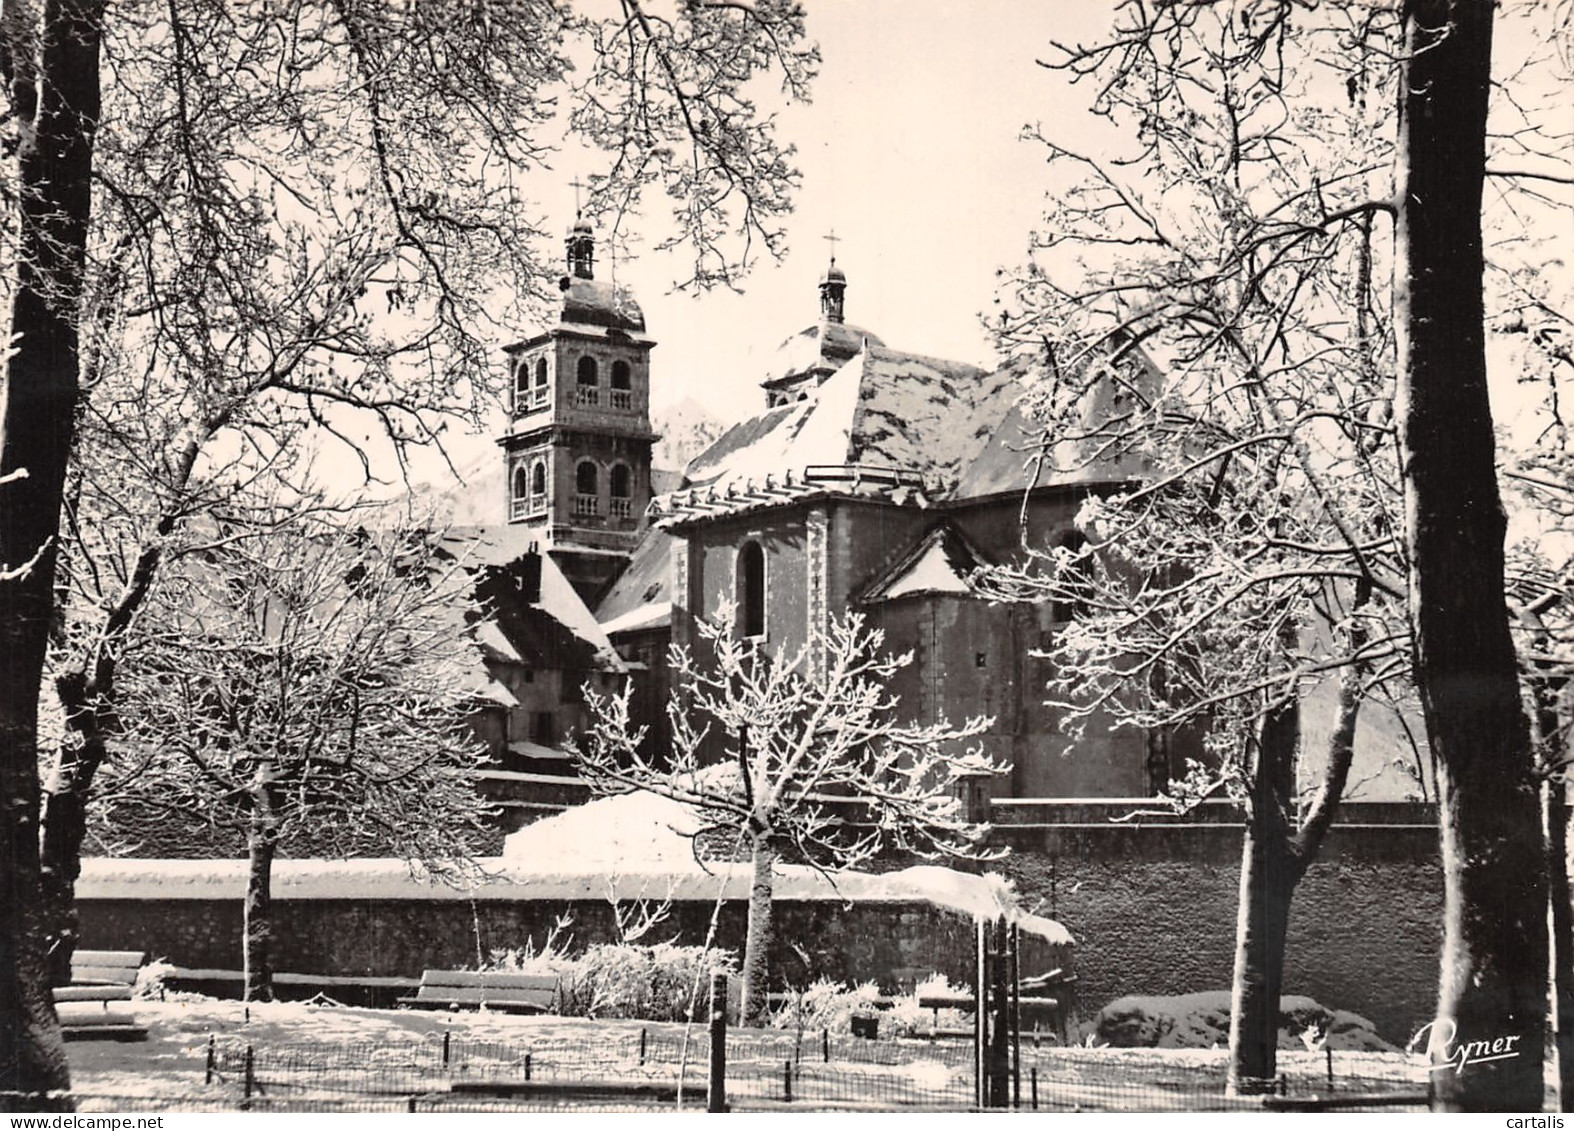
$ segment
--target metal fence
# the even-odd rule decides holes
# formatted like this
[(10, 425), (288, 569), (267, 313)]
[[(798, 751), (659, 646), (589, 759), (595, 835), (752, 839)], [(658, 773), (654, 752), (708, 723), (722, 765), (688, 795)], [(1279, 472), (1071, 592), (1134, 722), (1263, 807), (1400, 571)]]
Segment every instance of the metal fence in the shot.
[[(711, 1036), (705, 1029), (656, 1028), (514, 1042), (480, 1041), (449, 1033), (392, 1043), (250, 1043), (239, 1037), (215, 1037), (191, 1053), (205, 1083), (188, 1094), (176, 1096), (77, 1092), (80, 1111), (410, 1112), (706, 1110), (710, 1090)], [(1009, 1106), (1025, 1110), (1143, 1112), (1301, 1110), (1425, 1110), (1428, 1100), (1426, 1066), (1403, 1058), (1333, 1053), (1281, 1053), (1281, 1073), (1271, 1096), (1226, 1096), (1224, 1051), (1093, 1049), (1046, 1045), (1022, 1048), (1008, 1085)], [(723, 1074), (728, 1111), (863, 1110), (964, 1111), (976, 1108), (974, 1049), (966, 1042), (858, 1039), (789, 1031), (728, 1029), (725, 1035)]]

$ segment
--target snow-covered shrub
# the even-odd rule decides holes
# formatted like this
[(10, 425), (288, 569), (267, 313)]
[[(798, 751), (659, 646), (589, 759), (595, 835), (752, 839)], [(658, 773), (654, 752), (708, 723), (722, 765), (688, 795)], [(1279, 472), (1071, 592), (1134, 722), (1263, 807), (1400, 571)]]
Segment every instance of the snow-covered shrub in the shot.
[(144, 964), (138, 971), (133, 989), (134, 1000), (151, 1001), (165, 1000), (168, 992), (166, 982), (175, 974), (177, 967), (165, 959), (161, 958)]
[(567, 933), (573, 919), (567, 915), (558, 917), (539, 948), (533, 939), (527, 939), (522, 947), (491, 949), (488, 961), (481, 966), (482, 971), (534, 974), (562, 974), (571, 968), (575, 960), (568, 951), (573, 937)]
[(853, 987), (822, 978), (800, 993), (792, 995), (771, 1015), (770, 1023), (774, 1028), (814, 1031), (824, 1029), (834, 1033), (847, 1034), (854, 1017), (878, 1018), (880, 1036), (895, 1038), (926, 1035), (937, 1025), (944, 1029), (960, 1028), (969, 1024), (970, 1014), (956, 1009), (941, 1009), (937, 1017), (932, 1009), (920, 1005), (920, 998), (930, 992), (961, 993), (964, 988), (951, 985), (943, 975), (935, 974), (921, 982), (912, 994), (883, 999), (875, 983), (869, 982)]
[(563, 1015), (660, 1021), (677, 1021), (702, 1017), (708, 1005), (708, 985), (712, 971), (734, 972), (735, 962), (732, 952), (664, 942), (649, 946), (622, 943), (592, 945), (564, 971), (559, 1007)]
[(919, 984), (913, 993), (896, 999), (882, 1017), (880, 1034), (896, 1037), (923, 1036), (937, 1027), (943, 1029), (959, 1029), (971, 1024), (971, 1013), (952, 1008), (942, 1008), (937, 1012), (921, 1005), (920, 1000), (929, 993), (958, 994), (968, 992), (967, 987), (952, 985), (945, 976), (937, 973), (931, 975)]
[(775, 1028), (817, 1031), (822, 1029), (844, 1034), (850, 1031), (852, 1017), (875, 1017), (880, 1011), (880, 994), (876, 983), (866, 982), (853, 989), (827, 978), (821, 978), (800, 993), (793, 995), (770, 1015), (770, 1025)]
[[(1114, 1047), (1215, 1048), (1227, 1046), (1231, 1014), (1231, 992), (1222, 990), (1164, 997), (1130, 995), (1108, 1003), (1096, 1016), (1094, 1030), (1100, 1039)], [(1280, 998), (1279, 1049), (1297, 1049), (1327, 1045), (1335, 1050), (1391, 1051), (1395, 1048), (1381, 1037), (1369, 1020), (1356, 1014), (1329, 1009), (1307, 996), (1285, 995)], [(1319, 1034), (1314, 1042), (1306, 1038), (1309, 1031)]]

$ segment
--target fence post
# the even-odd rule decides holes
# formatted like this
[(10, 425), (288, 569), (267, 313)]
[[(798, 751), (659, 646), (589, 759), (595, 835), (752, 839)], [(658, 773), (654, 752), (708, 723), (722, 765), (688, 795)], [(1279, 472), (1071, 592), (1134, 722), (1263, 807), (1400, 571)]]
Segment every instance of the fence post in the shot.
[(991, 932), (990, 970), (987, 991), (989, 996), (987, 1010), (989, 1014), (988, 1049), (989, 1070), (986, 1106), (1000, 1109), (1010, 1106), (1010, 1009), (1008, 941), (1005, 921), (1002, 916), (993, 925)]
[(791, 1103), (793, 1099), (792, 1091), (793, 1065), (791, 1060), (784, 1061), (784, 1102)]
[(709, 1090), (707, 1112), (718, 1113), (727, 1112), (725, 1071), (726, 1067), (727, 998), (727, 974), (716, 972), (712, 974), (711, 987)]
[(828, 1028), (822, 1028), (822, 1059), (824, 1063), (830, 1063), (830, 1053), (828, 1033)]
[(642, 1027), (640, 1034), (639, 1057), (639, 1065), (643, 1067), (646, 1063), (648, 1034), (646, 1029)]
[(442, 1065), (446, 1068), (451, 1064), (451, 1031), (446, 1029), (443, 1034), (442, 1047)]
[(205, 1085), (211, 1085), (216, 1067), (216, 1036), (211, 1033), (207, 1045), (205, 1075)]
[(526, 1083), (532, 1079), (532, 1054), (527, 1052), (524, 1061), (524, 1076)]
[(1031, 1108), (1036, 1111), (1038, 1108), (1038, 1079), (1037, 1066), (1033, 1065), (1030, 1069), (1030, 1092)]
[(987, 957), (987, 929), (985, 920), (981, 917), (975, 920), (974, 1019), (975, 1105), (981, 1108), (988, 1106), (987, 1087), (987, 1001), (988, 995), (986, 977)]
[(245, 1051), (243, 1095), (245, 1100), (249, 1101), (252, 1096), (255, 1084), (254, 1073), (254, 1050), (252, 1045), (248, 1044)]
[(1021, 1109), (1021, 1049), (1020, 1044), (1021, 1022), (1020, 991), (1020, 939), (1017, 925), (1013, 922), (1007, 929), (1008, 974), (1010, 995), (1010, 1045), (1012, 1088), (1011, 1107)]
[(1325, 1043), (1325, 1052), (1327, 1069), (1327, 1078), (1330, 1091), (1334, 1086), (1335, 1080), (1333, 1058), (1333, 1051), (1331, 1045)]

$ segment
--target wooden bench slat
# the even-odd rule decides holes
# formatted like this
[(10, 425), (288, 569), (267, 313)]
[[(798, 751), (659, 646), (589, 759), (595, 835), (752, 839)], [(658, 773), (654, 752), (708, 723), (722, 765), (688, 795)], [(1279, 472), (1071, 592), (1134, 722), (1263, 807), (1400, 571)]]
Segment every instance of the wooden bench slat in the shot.
[(416, 995), (418, 1000), (436, 1000), (466, 1002), (518, 1002), (526, 1004), (549, 1004), (555, 995), (549, 992), (513, 990), (502, 990), (483, 988), (446, 988), (422, 986)]
[(92, 986), (86, 985), (74, 985), (54, 988), (52, 992), (57, 1003), (66, 1002), (91, 1002), (128, 1001), (132, 1000), (133, 991), (130, 985), (122, 984), (108, 985), (110, 984)]
[(424, 971), (416, 995), (399, 999), (398, 1004), (421, 1008), (439, 1008), (480, 1007), (508, 1011), (550, 1012), (556, 1006), (561, 980), (553, 975), (428, 969)]
[(551, 1002), (529, 1002), (507, 999), (488, 998), (480, 1001), (470, 1000), (463, 1001), (436, 997), (421, 998), (399, 998), (397, 1004), (419, 1009), (456, 1010), (462, 1008), (485, 1009), (493, 1011), (529, 1013), (538, 1014), (551, 1012)]
[(138, 968), (146, 964), (144, 952), (100, 950), (86, 950), (78, 949), (73, 954), (73, 964)]
[(556, 976), (507, 973), (485, 973), (473, 971), (448, 971), (426, 970), (422, 976), (422, 984), (441, 987), (480, 987), (555, 991), (559, 981)]
[(78, 983), (113, 983), (134, 984), (138, 975), (139, 968), (98, 966), (82, 966), (74, 963), (71, 968), (72, 981)]

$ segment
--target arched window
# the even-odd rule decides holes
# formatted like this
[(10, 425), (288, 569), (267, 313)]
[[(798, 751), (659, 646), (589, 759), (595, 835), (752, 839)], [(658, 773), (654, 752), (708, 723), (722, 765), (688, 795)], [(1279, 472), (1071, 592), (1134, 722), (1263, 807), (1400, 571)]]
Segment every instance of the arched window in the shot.
[(525, 464), (515, 464), (510, 481), (511, 489), (508, 503), (510, 520), (514, 520), (524, 517), (528, 512), (527, 489), (528, 478)]
[(530, 493), (534, 496), (544, 496), (546, 491), (546, 466), (544, 461), (538, 460), (533, 466), (531, 473)]
[(528, 389), (529, 370), (528, 365), (525, 361), (516, 359), (514, 367), (514, 394), (518, 405), (523, 406), (527, 395)]
[(765, 562), (763, 550), (759, 543), (750, 541), (741, 547), (738, 554), (735, 596), (739, 630), (744, 637), (763, 637), (765, 633)]
[(618, 360), (613, 363), (611, 374), (611, 388), (609, 394), (609, 402), (612, 409), (628, 410), (633, 407), (632, 394), (630, 383), (630, 366), (625, 360)]
[(615, 518), (629, 518), (632, 513), (632, 472), (626, 464), (618, 463), (613, 466), (610, 473), (610, 514)]
[(548, 400), (548, 362), (544, 356), (537, 359), (534, 368), (534, 381), (530, 403), (532, 408), (544, 407)]
[(577, 386), (575, 390), (575, 403), (581, 406), (594, 407), (600, 404), (598, 368), (595, 359), (587, 355), (580, 357), (577, 366)]
[(595, 516), (599, 514), (599, 473), (596, 464), (589, 460), (584, 460), (575, 465), (575, 495), (574, 512), (577, 517)]

